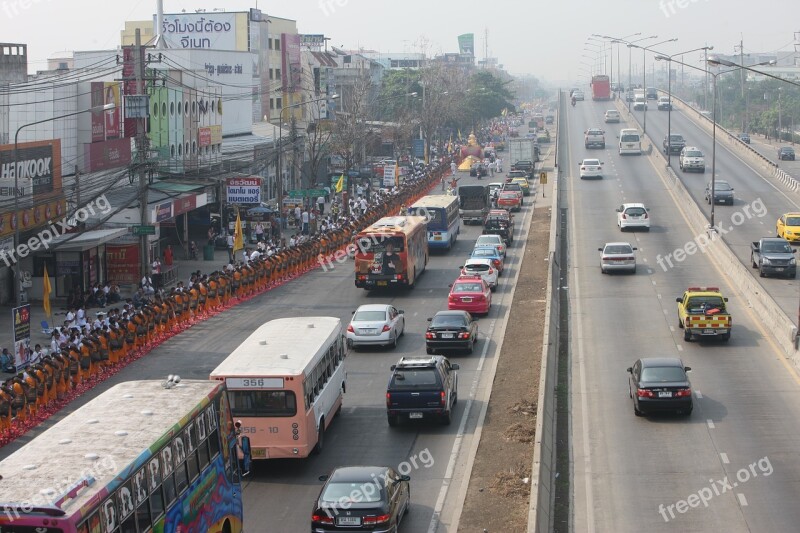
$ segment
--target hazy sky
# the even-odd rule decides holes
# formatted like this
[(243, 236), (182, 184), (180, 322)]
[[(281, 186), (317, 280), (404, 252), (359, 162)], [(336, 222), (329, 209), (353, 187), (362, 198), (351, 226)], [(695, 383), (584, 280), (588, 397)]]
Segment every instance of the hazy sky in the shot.
[[(800, 31), (796, 16), (799, 12), (796, 0), (770, 0), (765, 3), (740, 0), (553, 0), (547, 3), (522, 0), (423, 0), (386, 1), (382, 0), (295, 0), (280, 2), (233, 0), (164, 0), (166, 13), (223, 7), (228, 11), (241, 11), (257, 6), (266, 14), (297, 20), (300, 33), (322, 33), (331, 38), (330, 44), (347, 48), (375, 49), (383, 52), (426, 51), (432, 53), (457, 52), (457, 34), (475, 33), (477, 58), (484, 58), (485, 33), (488, 29), (489, 56), (497, 57), (511, 74), (529, 73), (546, 80), (573, 80), (578, 76), (587, 37), (594, 33), (623, 37), (638, 32), (643, 36), (658, 35), (659, 39), (644, 41), (651, 44), (674, 37), (680, 40), (658, 48), (670, 54), (712, 44), (719, 53), (731, 53), (743, 37), (745, 52), (775, 52), (787, 54), (793, 50), (794, 31)], [(118, 45), (124, 20), (150, 19), (155, 11), (155, 0), (0, 0), (0, 38), (7, 42), (28, 43), (30, 70), (45, 69), (48, 55), (58, 51), (114, 48)], [(627, 69), (627, 48), (621, 55), (623, 69)], [(634, 63), (641, 63), (641, 51), (634, 51)]]

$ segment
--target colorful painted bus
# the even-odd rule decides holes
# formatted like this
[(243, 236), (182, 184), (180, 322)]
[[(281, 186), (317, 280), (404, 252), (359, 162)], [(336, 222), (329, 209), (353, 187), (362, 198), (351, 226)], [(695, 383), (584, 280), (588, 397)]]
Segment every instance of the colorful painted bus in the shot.
[(320, 452), (324, 444), (324, 432), (341, 408), (346, 386), (346, 373), (343, 362), (347, 354), (345, 333), (340, 319), (333, 317), (299, 317), (272, 320), (259, 327), (211, 373), (210, 379), (226, 382), (233, 417), (241, 424), (241, 434), (250, 438), (252, 459), (293, 458), (305, 458), (313, 452)]
[(0, 522), (2, 533), (167, 533), (190, 532), (239, 533), (243, 531), (242, 489), (235, 426), (228, 408), (224, 383), (210, 381), (132, 381), (118, 384), (70, 414), (1, 462), (0, 501), (4, 502)]
[(425, 218), (413, 216), (384, 217), (359, 233), (355, 241), (357, 248), (355, 259), (355, 287), (369, 289), (395, 287), (413, 287), (426, 267), (428, 260), (428, 251), (427, 228)]
[(410, 214), (424, 217), (427, 221), (427, 236), (429, 249), (442, 248), (449, 250), (456, 241), (460, 231), (461, 219), (459, 215), (459, 197), (448, 195), (430, 195), (420, 199), (411, 207)]

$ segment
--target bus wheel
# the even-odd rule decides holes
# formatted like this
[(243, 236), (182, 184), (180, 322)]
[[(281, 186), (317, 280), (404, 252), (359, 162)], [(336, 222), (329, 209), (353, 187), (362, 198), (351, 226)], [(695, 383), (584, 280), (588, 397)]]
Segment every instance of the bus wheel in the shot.
[(313, 450), (314, 454), (319, 454), (323, 451), (324, 445), (324, 436), (325, 422), (323, 418), (320, 422), (318, 433), (318, 441)]
[(226, 520), (223, 526), (222, 531), (221, 533), (232, 533), (232, 529), (229, 521), (227, 520)]

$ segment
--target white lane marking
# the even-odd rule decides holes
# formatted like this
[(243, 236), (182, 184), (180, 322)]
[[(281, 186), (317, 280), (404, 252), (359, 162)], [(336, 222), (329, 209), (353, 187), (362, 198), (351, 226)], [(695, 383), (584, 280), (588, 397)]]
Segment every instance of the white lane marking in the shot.
[(660, 301), (662, 299), (662, 295), (659, 293), (658, 292), (657, 297)]
[(670, 331), (673, 332), (675, 332), (675, 330), (674, 326), (668, 326), (670, 327)]
[(698, 390), (696, 390), (695, 393), (695, 395), (697, 399), (701, 399), (703, 398), (702, 393)]
[(683, 346), (679, 344), (676, 344), (676, 347), (679, 352), (682, 352), (683, 350)]
[(658, 283), (654, 280), (651, 281), (652, 285), (654, 285), (654, 286)]
[(706, 422), (709, 429), (714, 429), (715, 427), (713, 420), (709, 419), (708, 418)]
[(747, 506), (748, 504), (745, 496), (741, 493), (737, 493), (737, 497), (741, 506)]
[(665, 315), (668, 314), (668, 310), (666, 309), (662, 309), (662, 310)]
[(730, 462), (728, 457), (726, 453), (724, 452), (720, 452), (720, 458), (723, 464), (729, 464)]

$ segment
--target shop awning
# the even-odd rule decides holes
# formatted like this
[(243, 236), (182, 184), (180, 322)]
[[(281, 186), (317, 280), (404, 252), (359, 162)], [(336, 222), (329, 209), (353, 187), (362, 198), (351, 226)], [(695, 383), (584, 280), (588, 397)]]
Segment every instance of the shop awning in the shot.
[(129, 233), (128, 228), (116, 228), (112, 229), (106, 229), (86, 231), (79, 234), (66, 234), (53, 239), (49, 245), (50, 249), (59, 252), (80, 252), (89, 250), (107, 242)]

